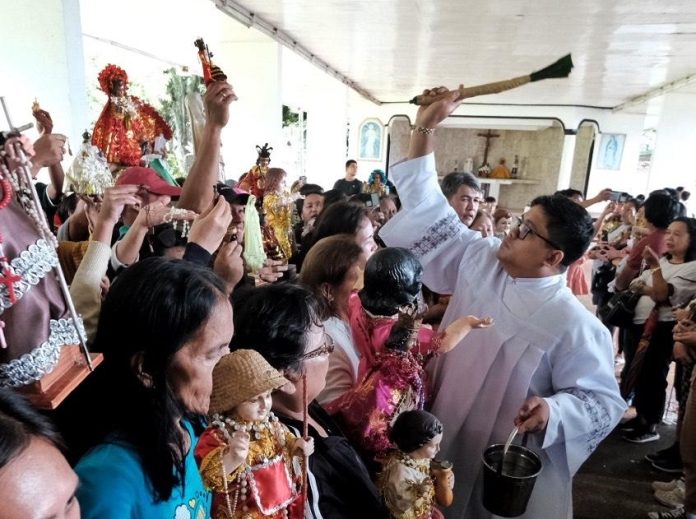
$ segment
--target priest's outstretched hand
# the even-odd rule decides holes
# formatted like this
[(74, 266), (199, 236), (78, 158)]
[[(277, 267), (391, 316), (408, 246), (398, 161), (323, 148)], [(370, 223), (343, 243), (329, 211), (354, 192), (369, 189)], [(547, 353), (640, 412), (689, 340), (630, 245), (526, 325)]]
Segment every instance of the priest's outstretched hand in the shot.
[(536, 432), (543, 431), (548, 424), (550, 411), (549, 406), (545, 399), (537, 396), (532, 396), (526, 400), (519, 410), (514, 422), (515, 426), (519, 428), (519, 433), (530, 432)]

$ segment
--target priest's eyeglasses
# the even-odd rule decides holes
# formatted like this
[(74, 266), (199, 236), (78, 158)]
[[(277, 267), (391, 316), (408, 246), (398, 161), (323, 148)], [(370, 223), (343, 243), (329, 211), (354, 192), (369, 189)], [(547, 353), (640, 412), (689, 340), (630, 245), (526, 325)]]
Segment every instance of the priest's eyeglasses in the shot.
[(329, 335), (325, 333), (323, 341), (321, 345), (315, 349), (303, 355), (299, 358), (300, 361), (304, 361), (308, 360), (322, 356), (331, 354), (335, 350), (335, 345), (333, 339)]
[(538, 237), (555, 249), (562, 250), (562, 248), (530, 227), (521, 217), (518, 217), (516, 229), (520, 240), (524, 240), (528, 234), (532, 234)]

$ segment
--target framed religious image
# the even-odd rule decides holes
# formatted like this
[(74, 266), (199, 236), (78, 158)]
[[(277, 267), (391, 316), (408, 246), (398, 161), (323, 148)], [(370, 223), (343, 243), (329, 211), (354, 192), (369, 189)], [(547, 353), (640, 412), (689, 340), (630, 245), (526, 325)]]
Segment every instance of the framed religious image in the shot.
[(600, 169), (611, 170), (619, 170), (620, 168), (621, 162), (625, 139), (625, 134), (611, 134), (603, 133), (601, 135), (600, 146), (598, 157), (597, 167)]
[(382, 159), (383, 139), (383, 124), (377, 119), (367, 119), (359, 126), (359, 160), (371, 160), (378, 161)]

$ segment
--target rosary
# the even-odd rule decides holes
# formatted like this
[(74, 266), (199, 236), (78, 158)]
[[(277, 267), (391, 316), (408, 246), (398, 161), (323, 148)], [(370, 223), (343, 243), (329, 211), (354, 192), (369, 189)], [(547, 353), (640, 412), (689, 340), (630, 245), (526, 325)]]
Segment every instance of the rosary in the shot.
[[(15, 284), (21, 281), (22, 277), (16, 274), (9, 262), (2, 245), (4, 240), (3, 236), (0, 232), (0, 284), (6, 288), (10, 306), (14, 304), (17, 299), (15, 289)], [(0, 163), (0, 188), (3, 192), (0, 196), (0, 210), (7, 208), (12, 198), (12, 187), (8, 178), (9, 172), (4, 164)], [(0, 348), (7, 349), (7, 343), (4, 334), (4, 322), (0, 321)]]

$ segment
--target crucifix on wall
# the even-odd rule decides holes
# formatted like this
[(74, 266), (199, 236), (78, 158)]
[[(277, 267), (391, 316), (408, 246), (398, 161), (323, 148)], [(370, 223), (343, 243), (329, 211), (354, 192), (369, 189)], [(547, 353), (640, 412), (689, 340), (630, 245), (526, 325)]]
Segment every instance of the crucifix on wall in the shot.
[(490, 144), (490, 139), (496, 138), (500, 136), (499, 134), (494, 134), (490, 129), (485, 133), (478, 133), (477, 135), (486, 139), (486, 143), (484, 152), (484, 156), (483, 160), (482, 165), (486, 165), (488, 162), (488, 156)]

